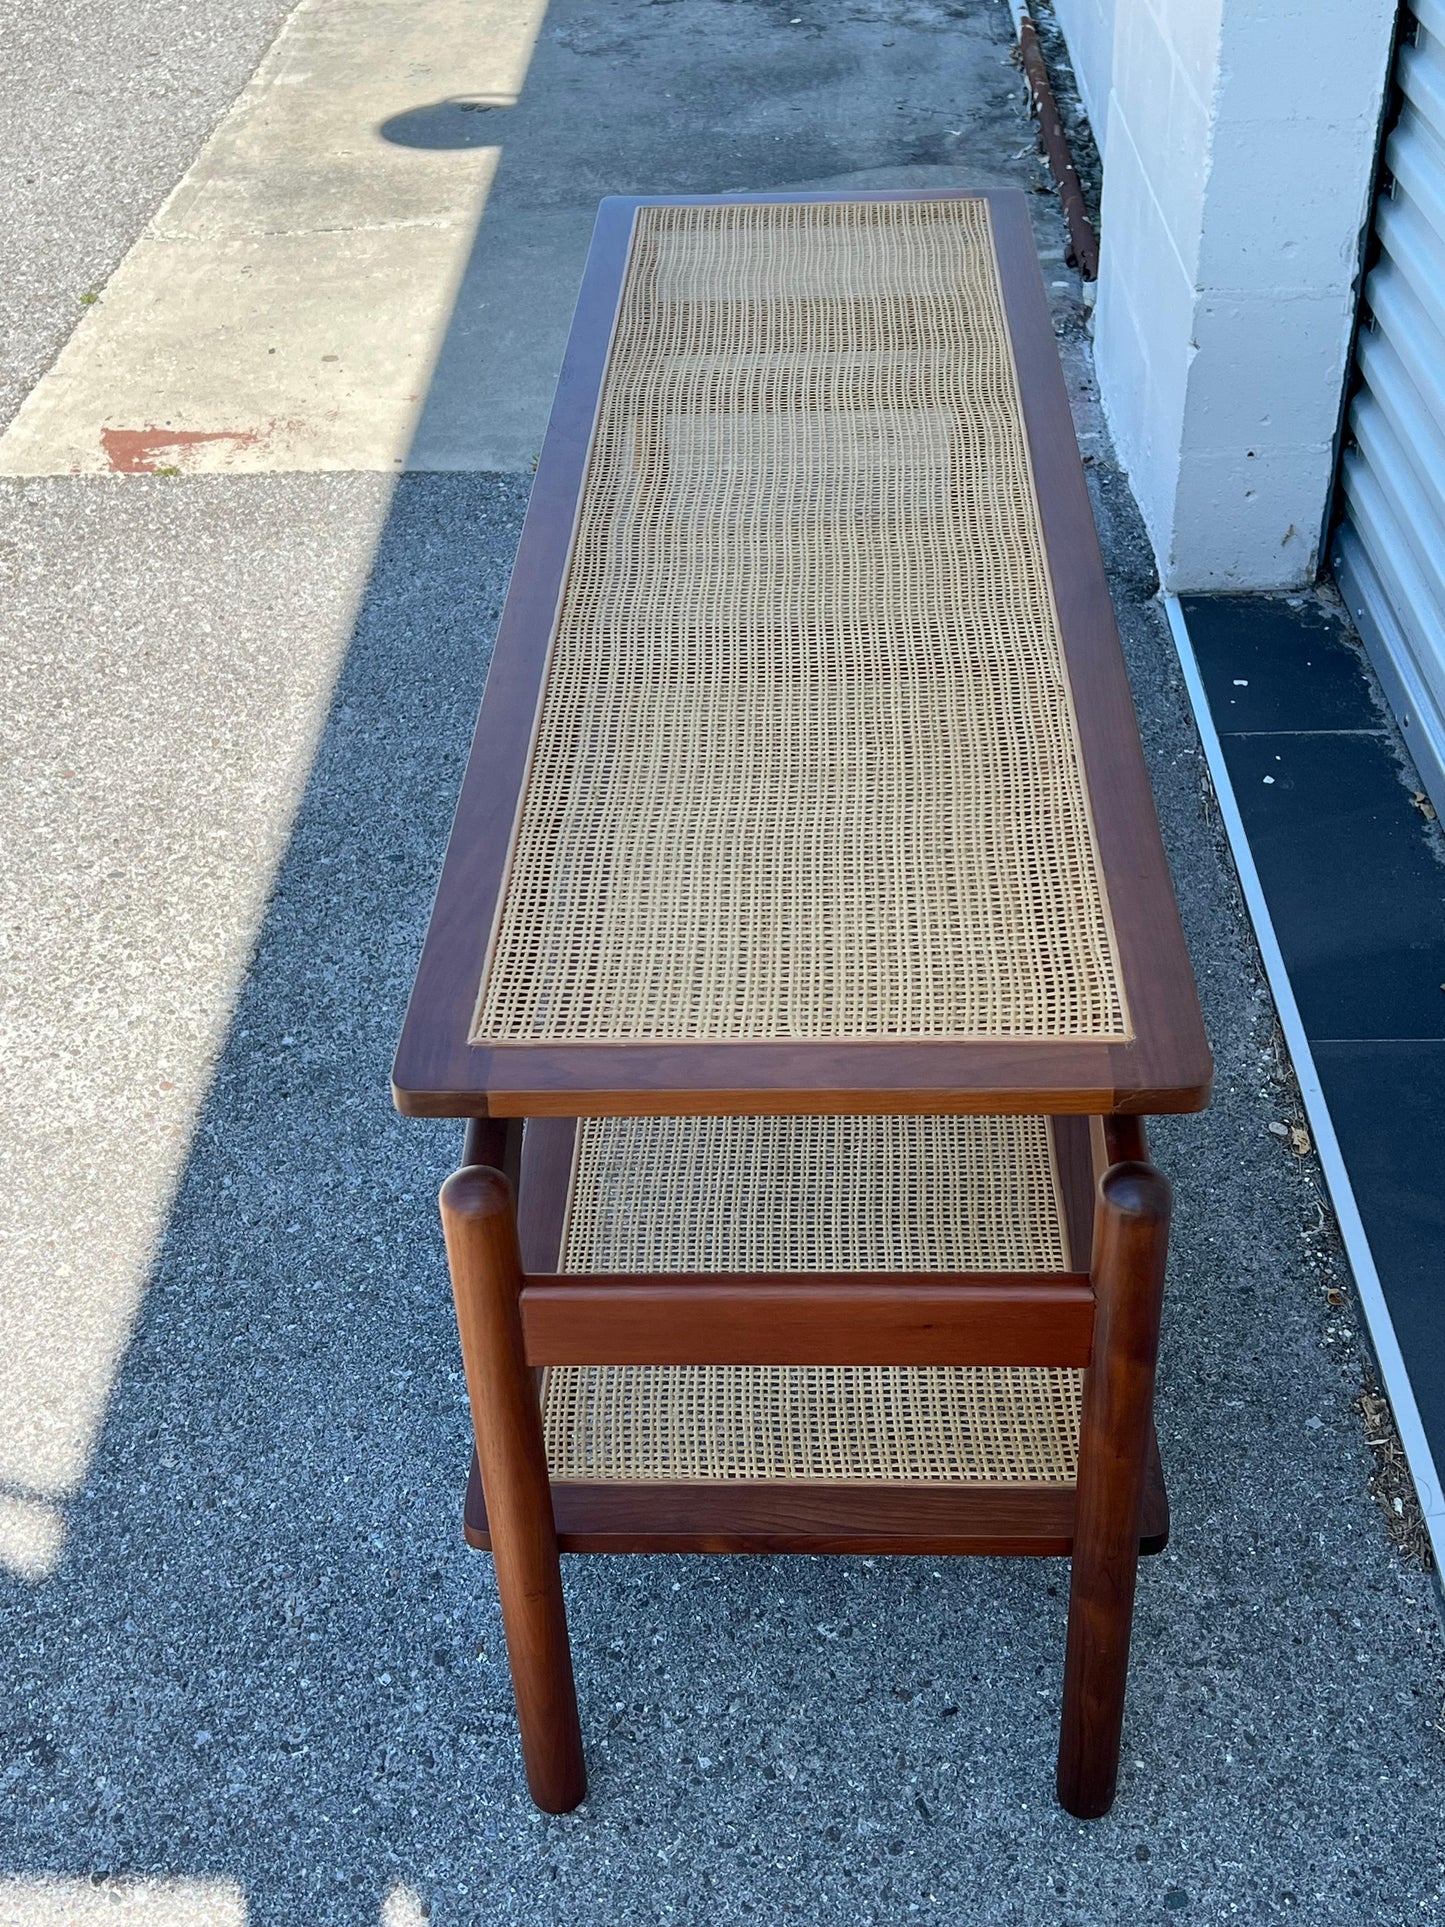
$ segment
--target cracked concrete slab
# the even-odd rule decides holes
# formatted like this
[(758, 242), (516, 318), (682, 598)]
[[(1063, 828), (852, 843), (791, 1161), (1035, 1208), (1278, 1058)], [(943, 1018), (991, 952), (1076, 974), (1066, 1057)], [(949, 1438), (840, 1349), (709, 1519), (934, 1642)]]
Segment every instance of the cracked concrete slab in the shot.
[(105, 287), (0, 441), (0, 472), (12, 475), (397, 469), (402, 467), (499, 157), (488, 116), (516, 103), (546, 0), (302, 0), (252, 79)]
[(321, 470), (529, 472), (539, 450), (597, 203), (607, 193), (814, 187), (1003, 186), (1037, 173), (1014, 148), (1017, 83), (988, 11), (918, 0), (905, 11), (867, 3), (835, 21), (813, 11), (702, 0), (585, 14), (531, 0), (302, 0), (276, 45), (0, 440), (0, 473), (27, 475), (175, 471), (188, 474)]

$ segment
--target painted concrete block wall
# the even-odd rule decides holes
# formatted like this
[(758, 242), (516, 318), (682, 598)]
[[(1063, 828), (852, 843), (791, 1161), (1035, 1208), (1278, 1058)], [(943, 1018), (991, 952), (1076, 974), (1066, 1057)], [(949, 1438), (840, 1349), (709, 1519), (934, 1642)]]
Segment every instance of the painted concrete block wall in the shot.
[[(1390, 54), (1395, 0), (1117, 0), (1107, 124), (1096, 348), (1101, 391), (1115, 440), (1149, 527), (1165, 587), (1180, 590), (1293, 587), (1312, 580), (1332, 476), (1335, 434), (1348, 357), (1359, 259)], [(1080, 15), (1094, 0), (1071, 0)]]
[(1105, 151), (1109, 97), (1112, 80), (1116, 0), (1054, 0), (1054, 11), (1066, 40), (1076, 81), (1101, 154)]

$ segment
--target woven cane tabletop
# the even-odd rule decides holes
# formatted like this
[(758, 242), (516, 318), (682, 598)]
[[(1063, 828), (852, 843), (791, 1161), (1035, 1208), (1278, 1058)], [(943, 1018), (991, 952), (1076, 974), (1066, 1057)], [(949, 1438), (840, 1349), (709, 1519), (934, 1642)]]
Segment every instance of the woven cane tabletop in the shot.
[[(472, 1090), (516, 1078), (560, 1086), (526, 1108), (645, 1108), (614, 1102), (617, 1053), (655, 1052), (636, 1084), (698, 1047), (792, 1052), (794, 1088), (817, 1089), (825, 1051), (892, 1047), (930, 1047), (1056, 1053), (1052, 1081), (1088, 1095), (1151, 1028), (1157, 997), (1133, 973), (1098, 810), (1079, 698), (1040, 490), (1040, 451), (997, 241), (1000, 199), (938, 196), (639, 204), (631, 209), (604, 333), (583, 297), (573, 351), (596, 372), (584, 448), (565, 380), (548, 452), (575, 473), (563, 548), (551, 533), (552, 579), (529, 587), (525, 538), (487, 702), (524, 748), (502, 749), (469, 851), (466, 792), (445, 882), (444, 1007), (420, 1012)], [(1178, 979), (1181, 953), (1166, 875), (1157, 951)]]
[(982, 201), (641, 209), (505, 893), (472, 1033), (473, 1042), (974, 1036), (1125, 1039), (1129, 1029), (1049, 582), (987, 207)]

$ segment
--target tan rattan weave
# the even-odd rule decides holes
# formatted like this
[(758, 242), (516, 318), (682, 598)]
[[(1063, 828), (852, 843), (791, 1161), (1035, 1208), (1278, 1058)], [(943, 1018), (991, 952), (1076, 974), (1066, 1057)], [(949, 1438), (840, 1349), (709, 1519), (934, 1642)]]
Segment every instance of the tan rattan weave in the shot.
[[(1042, 1117), (802, 1117), (589, 1119), (580, 1121), (559, 1268), (564, 1272), (695, 1271), (1062, 1270), (1066, 1264), (1063, 1217), (1051, 1133)], [(1044, 1368), (742, 1367), (553, 1367), (546, 1376), (543, 1417), (554, 1479), (738, 1479), (1069, 1482), (1075, 1477), (1080, 1373)]]
[(1061, 1368), (725, 1367), (553, 1367), (544, 1375), (544, 1428), (552, 1478), (559, 1481), (815, 1480), (916, 1482), (1071, 1483), (1076, 1479), (1081, 1372)]
[(1048, 1120), (1030, 1117), (830, 1117), (589, 1118), (579, 1122), (560, 1270), (576, 1272), (681, 1271), (1059, 1271), (1067, 1268), (1064, 1223)]
[(1048, 573), (987, 204), (957, 201), (662, 207), (640, 209), (506, 884), (474, 1020), (473, 1041), (969, 1037), (1118, 1039), (1130, 1033)]

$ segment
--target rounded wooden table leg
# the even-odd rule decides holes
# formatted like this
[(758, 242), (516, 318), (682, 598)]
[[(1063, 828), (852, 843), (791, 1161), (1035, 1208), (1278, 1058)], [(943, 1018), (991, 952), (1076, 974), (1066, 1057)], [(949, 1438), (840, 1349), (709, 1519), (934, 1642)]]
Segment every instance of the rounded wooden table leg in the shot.
[(512, 1186), (499, 1171), (470, 1166), (453, 1173), (443, 1187), (440, 1201), (477, 1449), (518, 1714), (528, 1785), (535, 1803), (546, 1812), (565, 1812), (585, 1796), (586, 1780), (542, 1428), (533, 1375), (525, 1359), (519, 1304), (522, 1278)]
[(1146, 1162), (1114, 1164), (1101, 1179), (1091, 1268), (1097, 1302), (1093, 1360), (1085, 1377), (1057, 1788), (1063, 1807), (1081, 1818), (1100, 1817), (1110, 1809), (1116, 1786), (1139, 1544), (1139, 1518), (1150, 1427), (1170, 1209), (1168, 1180)]

